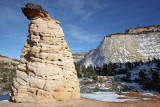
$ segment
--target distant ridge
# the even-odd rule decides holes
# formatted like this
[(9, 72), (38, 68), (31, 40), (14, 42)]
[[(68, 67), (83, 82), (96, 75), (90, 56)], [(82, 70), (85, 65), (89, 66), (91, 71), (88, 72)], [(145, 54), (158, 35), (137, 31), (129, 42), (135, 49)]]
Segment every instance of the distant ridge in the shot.
[(10, 62), (18, 64), (19, 62), (19, 60), (17, 59), (13, 59), (6, 56), (4, 56), (0, 54), (0, 62)]

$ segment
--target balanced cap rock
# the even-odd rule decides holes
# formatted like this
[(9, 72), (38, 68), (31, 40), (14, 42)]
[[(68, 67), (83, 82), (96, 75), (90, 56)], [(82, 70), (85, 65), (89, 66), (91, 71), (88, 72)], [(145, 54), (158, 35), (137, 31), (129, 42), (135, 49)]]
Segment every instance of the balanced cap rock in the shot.
[(58, 25), (61, 23), (55, 20), (50, 17), (49, 16), (48, 12), (42, 9), (41, 6), (36, 5), (29, 3), (27, 3), (25, 8), (22, 8), (22, 11), (24, 14), (31, 22), (29, 25), (29, 34), (27, 38), (27, 42), (24, 47), (22, 51), (20, 62), (17, 69), (16, 73), (16, 77), (13, 82), (12, 89), (11, 93), (10, 94), (11, 100), (14, 102), (51, 102), (67, 100), (76, 99), (80, 98), (80, 92), (79, 83), (72, 56), (71, 51), (68, 46), (65, 40), (64, 39), (64, 34), (62, 28)]

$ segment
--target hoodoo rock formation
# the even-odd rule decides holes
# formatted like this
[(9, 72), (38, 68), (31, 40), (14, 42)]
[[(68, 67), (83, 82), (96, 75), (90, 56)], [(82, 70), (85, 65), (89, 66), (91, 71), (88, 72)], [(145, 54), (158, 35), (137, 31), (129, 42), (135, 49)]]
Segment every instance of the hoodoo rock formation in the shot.
[(80, 98), (80, 93), (79, 82), (77, 76), (77, 75), (73, 61), (73, 58), (70, 50), (65, 40), (64, 39), (64, 35), (62, 29), (59, 25), (60, 23), (50, 17), (49, 16), (48, 12), (47, 12), (41, 8), (41, 6), (36, 5), (29, 3), (27, 3), (25, 8), (22, 8), (22, 11), (24, 14), (31, 22), (29, 25), (29, 34), (27, 38), (27, 42), (24, 47), (22, 51), (20, 62), (17, 69), (16, 76), (16, 77), (13, 82), (12, 90), (10, 94), (11, 100), (14, 102), (52, 102), (66, 100), (76, 99)]

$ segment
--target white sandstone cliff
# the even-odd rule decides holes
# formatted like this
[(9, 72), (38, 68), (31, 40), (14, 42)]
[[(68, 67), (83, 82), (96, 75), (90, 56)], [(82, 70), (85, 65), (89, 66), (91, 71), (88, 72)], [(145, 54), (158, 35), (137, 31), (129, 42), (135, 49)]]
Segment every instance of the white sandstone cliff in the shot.
[[(98, 47), (94, 52), (94, 53), (90, 55), (85, 57), (85, 58), (78, 62), (76, 63), (81, 64), (85, 64), (83, 65), (88, 66), (91, 64), (94, 66), (101, 66), (105, 63), (110, 63), (108, 62), (117, 63), (133, 62), (138, 61), (146, 61), (154, 59), (152, 58), (160, 59), (160, 32), (158, 31), (155, 32), (152, 26), (149, 28), (152, 28), (152, 31), (149, 29), (148, 33), (145, 28), (145, 32), (144, 34), (141, 27), (139, 31), (138, 27), (136, 30), (132, 29), (133, 33), (115, 34), (104, 37), (104, 39)], [(157, 29), (157, 25), (156, 28), (154, 29)], [(129, 29), (128, 31), (130, 31)], [(139, 32), (136, 32), (137, 31)]]

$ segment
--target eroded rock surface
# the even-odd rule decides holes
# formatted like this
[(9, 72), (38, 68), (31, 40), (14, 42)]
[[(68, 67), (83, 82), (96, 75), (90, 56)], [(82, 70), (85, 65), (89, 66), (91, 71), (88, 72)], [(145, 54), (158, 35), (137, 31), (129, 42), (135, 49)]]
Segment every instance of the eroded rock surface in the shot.
[(14, 82), (12, 88), (12, 92), (10, 93), (11, 99), (12, 101), (17, 102), (53, 102), (57, 101), (66, 100), (76, 99), (80, 98), (80, 93), (79, 82), (77, 76), (77, 75), (73, 61), (73, 58), (70, 50), (65, 40), (64, 39), (64, 34), (62, 28), (58, 25), (61, 24), (57, 21), (49, 17), (49, 14), (45, 11), (39, 6), (32, 4), (26, 4), (26, 7), (21, 9), (24, 14), (31, 22), (29, 25), (29, 34), (27, 38), (27, 42), (24, 47), (22, 51), (20, 62), (18, 66), (16, 76), (17, 76), (14, 80)]
[(160, 31), (158, 30), (159, 25), (155, 26), (152, 26), (148, 27), (131, 29), (126, 32), (128, 33), (118, 34), (114, 34), (104, 37), (104, 39), (98, 47), (92, 54), (88, 55), (83, 59), (76, 63), (80, 64), (84, 64), (86, 67), (90, 65), (90, 64), (94, 66), (101, 66), (105, 63), (107, 63), (107, 64), (111, 62), (114, 63), (123, 63), (130, 62), (147, 61), (155, 59), (153, 58), (160, 59)]
[(143, 27), (133, 28), (126, 30), (126, 33), (135, 33), (133, 34), (137, 33), (136, 34), (140, 33), (153, 32), (159, 32), (160, 30), (160, 25), (152, 25), (154, 26), (149, 26)]
[(71, 54), (73, 55), (74, 63), (78, 62), (79, 61), (84, 58), (87, 53), (74, 53), (76, 54)]

